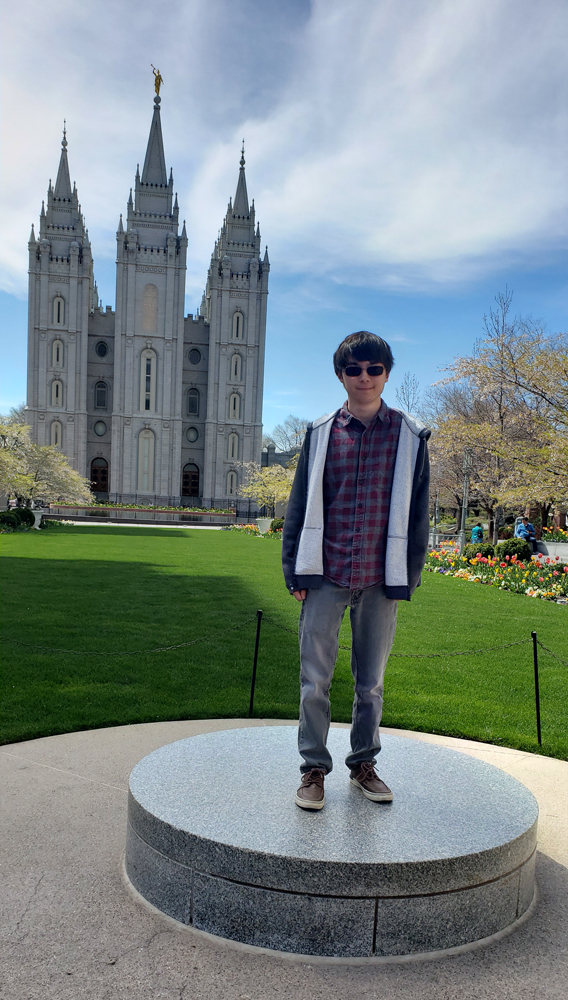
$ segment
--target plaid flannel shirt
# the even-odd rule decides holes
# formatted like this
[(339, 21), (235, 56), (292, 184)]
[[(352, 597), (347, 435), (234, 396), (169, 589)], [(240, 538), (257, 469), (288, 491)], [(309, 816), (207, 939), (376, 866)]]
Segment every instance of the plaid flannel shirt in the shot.
[(346, 403), (335, 417), (331, 430), (323, 479), (324, 513), (323, 566), (324, 576), (336, 585), (353, 590), (364, 589), (384, 583), (387, 529), (395, 460), (402, 417), (382, 401), (379, 411), (367, 427), (349, 413)]

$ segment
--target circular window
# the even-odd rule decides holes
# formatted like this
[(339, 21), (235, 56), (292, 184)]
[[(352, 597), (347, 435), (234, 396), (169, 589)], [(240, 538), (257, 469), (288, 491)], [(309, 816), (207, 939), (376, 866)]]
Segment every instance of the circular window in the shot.
[(104, 422), (99, 420), (95, 422), (94, 427), (94, 431), (97, 436), (103, 436), (106, 432), (107, 428)]
[(98, 356), (102, 358), (108, 354), (108, 347), (107, 343), (103, 341), (99, 341), (95, 346), (95, 350)]
[(197, 428), (193, 427), (189, 427), (186, 432), (186, 436), (189, 442), (193, 443), (198, 439), (199, 435)]
[(189, 360), (192, 365), (198, 365), (201, 360), (201, 352), (197, 349), (191, 349), (188, 356)]

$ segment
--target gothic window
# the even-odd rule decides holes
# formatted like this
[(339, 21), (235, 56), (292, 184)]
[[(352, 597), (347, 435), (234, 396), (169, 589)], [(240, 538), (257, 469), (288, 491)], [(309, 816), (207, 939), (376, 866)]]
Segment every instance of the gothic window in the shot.
[(141, 431), (139, 435), (138, 460), (138, 492), (151, 493), (154, 491), (154, 461), (155, 439), (153, 431), (147, 428)]
[(50, 442), (52, 446), (57, 448), (61, 447), (62, 439), (62, 427), (61, 423), (57, 419), (51, 423), (50, 436)]
[(59, 295), (53, 299), (53, 324), (61, 326), (65, 321), (65, 300)]
[(185, 496), (199, 497), (199, 471), (198, 466), (192, 463), (189, 463), (184, 466), (182, 474), (182, 495)]
[(158, 307), (158, 290), (155, 284), (146, 284), (144, 288), (143, 299), (143, 328), (144, 332), (149, 332), (153, 333), (157, 331)]
[(241, 411), (241, 396), (237, 393), (231, 393), (229, 401), (229, 419), (240, 419)]
[(244, 338), (244, 316), (240, 311), (236, 311), (233, 315), (232, 331), (233, 339), (242, 341)]
[(152, 349), (145, 349), (141, 355), (140, 388), (140, 409), (147, 412), (151, 412), (155, 411), (156, 405), (156, 355)]
[(53, 341), (52, 348), (52, 366), (56, 368), (62, 368), (63, 364), (63, 344), (61, 340), (57, 339)]
[(91, 464), (91, 487), (94, 492), (108, 492), (108, 464), (106, 460), (102, 458), (95, 458)]
[(106, 383), (102, 381), (98, 381), (95, 385), (95, 398), (94, 402), (95, 408), (106, 409), (107, 405), (107, 387)]
[(230, 471), (227, 475), (227, 496), (235, 496), (237, 493), (238, 482), (237, 475), (236, 471)]
[(231, 433), (228, 437), (228, 460), (238, 460), (239, 443), (239, 439), (237, 433)]
[(51, 394), (52, 398), (52, 406), (56, 406), (59, 407), (63, 405), (63, 385), (61, 381), (57, 379), (53, 381), (51, 386), (52, 392)]
[(200, 397), (199, 390), (195, 388), (188, 389), (187, 398), (187, 411), (188, 415), (197, 416), (199, 415), (199, 411)]
[(231, 372), (230, 377), (231, 381), (241, 381), (242, 373), (242, 358), (240, 354), (236, 353), (231, 357)]

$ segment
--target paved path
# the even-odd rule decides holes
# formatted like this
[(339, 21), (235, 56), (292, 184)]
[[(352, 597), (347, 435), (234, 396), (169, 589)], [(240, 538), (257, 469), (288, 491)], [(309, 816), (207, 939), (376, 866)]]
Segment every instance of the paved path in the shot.
[[(348, 964), (314, 959), (305, 961), (242, 949), (179, 926), (139, 903), (124, 885), (121, 864), (125, 835), (127, 786), (130, 770), (140, 758), (163, 744), (202, 732), (252, 725), (292, 725), (276, 720), (216, 720), (146, 724), (74, 733), (0, 748), (4, 787), (0, 856), (3, 883), (0, 928), (2, 955), (0, 994), (1, 1000), (117, 1000), (273, 1000), (420, 1000), (565, 1000), (568, 977), (568, 762), (473, 742), (392, 730), (398, 735), (449, 746), (492, 763), (518, 778), (536, 795), (541, 809), (538, 868), (539, 901), (533, 916), (515, 932), (484, 948), (434, 961), (387, 964)], [(211, 780), (220, 790), (229, 777), (211, 761)], [(267, 761), (267, 788), (276, 763)]]

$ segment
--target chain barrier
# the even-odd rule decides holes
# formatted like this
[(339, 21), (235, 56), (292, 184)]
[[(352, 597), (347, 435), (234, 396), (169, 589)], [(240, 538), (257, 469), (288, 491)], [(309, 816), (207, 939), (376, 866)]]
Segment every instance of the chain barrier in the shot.
[(29, 648), (39, 649), (45, 652), (56, 653), (63, 653), (71, 655), (92, 656), (116, 656), (145, 655), (159, 652), (163, 652), (181, 648), (191, 646), (199, 642), (210, 640), (220, 635), (224, 635), (228, 632), (234, 631), (245, 627), (257, 619), (255, 615), (242, 623), (224, 628), (209, 635), (198, 637), (189, 641), (169, 646), (146, 650), (127, 651), (121, 652), (89, 651), (79, 651), (48, 647), (36, 644), (27, 643), (14, 639), (2, 636), (1, 640)]
[[(28, 648), (40, 650), (47, 653), (57, 653), (70, 655), (91, 656), (104, 656), (108, 657), (138, 655), (148, 655), (188, 647), (245, 627), (256, 620), (256, 616), (252, 616), (243, 622), (185, 642), (151, 649), (128, 651), (102, 651), (74, 650), (50, 647), (32, 643), (28, 643), (5, 636), (0, 637), (1, 641), (15, 644)], [(460, 651), (455, 651), (415, 654), (399, 652), (392, 652), (389, 657), (396, 658), (443, 658), (470, 655), (518, 646), (530, 643), (532, 639), (524, 639), (508, 643)], [(288, 628), (264, 616), (263, 622), (289, 634), (297, 636), (297, 629)], [(538, 640), (538, 645), (544, 650), (567, 667), (568, 662)], [(351, 647), (339, 645), (340, 650), (351, 652)]]
[[(389, 657), (420, 658), (428, 658), (457, 656), (466, 655), (499, 649), (502, 649), (524, 644), (530, 643), (532, 639), (524, 639), (516, 641), (510, 643), (485, 647), (463, 651), (459, 651), (439, 653), (412, 654), (408, 653), (391, 653)], [(265, 617), (264, 616), (263, 621), (275, 627), (292, 634), (297, 635), (297, 631), (283, 626)], [(346, 651), (351, 652), (351, 647), (339, 645), (339, 649)]]
[(541, 641), (537, 639), (537, 644), (544, 650), (562, 663), (563, 665), (568, 666), (568, 661), (564, 659), (544, 645)]

